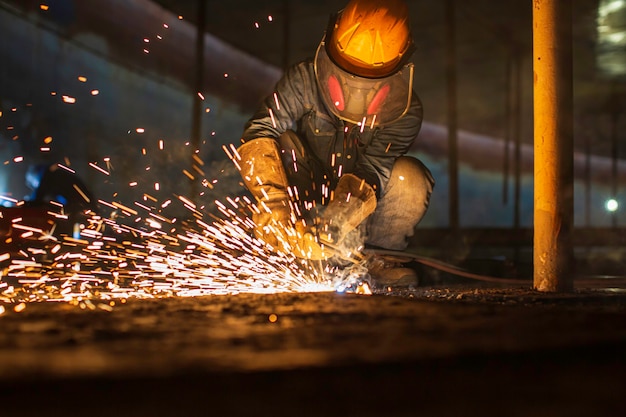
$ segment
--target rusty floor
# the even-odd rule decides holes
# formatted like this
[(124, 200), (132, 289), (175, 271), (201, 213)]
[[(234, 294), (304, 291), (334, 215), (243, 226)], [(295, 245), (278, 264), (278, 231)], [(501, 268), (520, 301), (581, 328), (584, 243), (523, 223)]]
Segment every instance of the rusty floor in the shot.
[(254, 416), (557, 416), (626, 415), (626, 379), (626, 291), (582, 290), (568, 294), (541, 294), (525, 288), (452, 286), (367, 296), (333, 293), (219, 296), (141, 300), (130, 300), (111, 309), (96, 302), (89, 309), (62, 303), (29, 304), (19, 314), (7, 307), (0, 319), (0, 416), (189, 416), (193, 415)]

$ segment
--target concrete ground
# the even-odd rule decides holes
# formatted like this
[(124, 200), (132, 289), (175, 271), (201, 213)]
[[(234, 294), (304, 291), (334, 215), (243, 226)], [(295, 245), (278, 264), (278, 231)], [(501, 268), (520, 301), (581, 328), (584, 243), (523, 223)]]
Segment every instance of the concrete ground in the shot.
[(409, 416), (626, 416), (626, 293), (621, 290), (581, 290), (568, 294), (541, 294), (525, 288), (454, 285), (372, 295), (324, 293), (218, 296), (196, 298), (134, 299), (112, 306), (97, 302), (75, 306), (65, 303), (32, 303), (19, 313), (6, 304), (0, 322), (0, 416), (180, 416), (203, 415), (232, 416)]

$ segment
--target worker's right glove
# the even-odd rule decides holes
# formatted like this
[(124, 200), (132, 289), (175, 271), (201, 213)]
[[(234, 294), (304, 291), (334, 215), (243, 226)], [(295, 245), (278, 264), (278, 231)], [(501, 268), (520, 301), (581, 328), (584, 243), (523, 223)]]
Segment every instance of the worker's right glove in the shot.
[(333, 193), (332, 199), (327, 206), (321, 216), (318, 228), (317, 229), (320, 242), (330, 247), (337, 246), (343, 241), (347, 234), (354, 230), (374, 212), (377, 206), (377, 198), (374, 190), (370, 185), (360, 178), (352, 174), (345, 174), (340, 179)]
[(288, 192), (288, 180), (280, 157), (278, 143), (272, 138), (259, 138), (246, 142), (236, 150), (240, 158), (241, 175), (245, 185), (257, 201), (257, 211), (253, 212), (252, 219), (256, 226), (254, 231), (256, 236), (275, 249), (286, 249), (298, 257), (302, 258), (318, 260), (330, 257), (317, 241), (316, 237), (296, 218)]

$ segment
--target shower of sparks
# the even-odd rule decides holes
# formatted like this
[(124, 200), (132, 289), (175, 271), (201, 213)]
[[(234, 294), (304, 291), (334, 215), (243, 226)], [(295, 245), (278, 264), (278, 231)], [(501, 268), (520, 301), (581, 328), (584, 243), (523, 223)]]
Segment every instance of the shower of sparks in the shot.
[[(344, 255), (344, 260), (351, 261), (350, 267), (340, 268), (325, 262), (299, 258), (288, 241), (284, 240), (285, 230), (277, 232), (278, 244), (274, 248), (254, 235), (255, 224), (249, 216), (267, 209), (264, 204), (257, 205), (246, 197), (229, 197), (224, 201), (215, 201), (213, 212), (195, 204), (193, 198), (177, 195), (161, 201), (146, 192), (161, 191), (161, 183), (132, 180), (124, 183), (131, 188), (146, 187), (141, 201), (129, 202), (97, 200), (100, 206), (112, 212), (111, 216), (105, 218), (88, 211), (77, 224), (69, 224), (71, 231), (58, 232), (73, 217), (64, 212), (61, 203), (52, 202), (51, 209), (28, 216), (11, 218), (10, 209), (0, 211), (0, 315), (12, 311), (18, 313), (24, 311), (29, 303), (46, 301), (69, 302), (82, 308), (111, 310), (114, 305), (132, 298), (184, 297), (249, 293), (352, 291), (362, 294), (371, 293), (363, 278), (368, 273), (361, 260)], [(204, 162), (194, 153), (192, 168), (182, 170), (183, 179), (197, 180), (208, 190), (218, 181), (205, 179)], [(88, 166), (109, 181), (114, 174), (111, 158), (105, 157), (104, 163), (88, 162)], [(164, 209), (172, 205), (179, 205), (190, 214), (184, 219), (165, 216)], [(223, 149), (236, 168), (241, 171), (241, 158), (233, 144)], [(0, 200), (16, 207), (24, 207), (26, 202), (7, 196), (0, 196)], [(60, 95), (64, 103), (76, 104), (76, 97), (50, 92), (52, 96)], [(321, 183), (320, 187), (326, 200), (333, 197), (328, 185)], [(65, 164), (57, 164), (58, 168), (75, 173), (66, 157)], [(295, 202), (301, 200), (298, 189), (288, 189)], [(277, 93), (273, 96), (276, 112), (282, 111)], [(134, 133), (148, 135), (146, 127), (135, 127)], [(268, 108), (272, 124), (276, 127), (274, 109)], [(49, 135), (43, 139), (44, 145), (52, 145), (53, 138)], [(81, 189), (76, 188), (86, 202), (90, 199)], [(25, 159), (17, 155), (12, 161), (17, 164)], [(164, 150), (164, 141), (159, 138), (158, 149)], [(88, 78), (80, 74), (78, 81), (86, 83)], [(295, 203), (293, 207), (297, 215), (303, 215)], [(50, 146), (43, 146), (39, 151), (50, 152)], [(142, 157), (149, 154), (144, 146), (141, 150)], [(293, 170), (298, 171), (295, 152)], [(206, 100), (202, 92), (197, 92), (199, 99)], [(145, 47), (151, 44), (147, 36), (144, 40)], [(237, 79), (224, 72), (223, 78)], [(98, 95), (100, 90), (92, 89), (91, 95)], [(313, 209), (312, 205), (304, 205), (304, 209)], [(338, 172), (341, 177), (342, 167), (339, 163)], [(271, 316), (270, 321), (277, 321), (277, 316)]]
[[(171, 199), (160, 203), (153, 199), (146, 203), (134, 202), (134, 210), (121, 202), (97, 200), (102, 206), (117, 210), (124, 215), (119, 218), (104, 218), (88, 212), (78, 236), (56, 235), (52, 223), (43, 223), (43, 227), (36, 227), (23, 218), (12, 219), (9, 232), (1, 238), (6, 245), (18, 237), (29, 242), (28, 247), (0, 254), (0, 261), (3, 266), (0, 277), (0, 304), (11, 304), (15, 313), (24, 310), (28, 302), (55, 301), (71, 302), (84, 308), (98, 308), (109, 310), (114, 303), (131, 298), (183, 297), (251, 293), (342, 291), (358, 288), (354, 292), (367, 293), (358, 282), (363, 273), (362, 267), (351, 271), (340, 270), (321, 262), (297, 258), (285, 241), (271, 251), (265, 242), (255, 237), (252, 231), (255, 226), (248, 214), (259, 209), (246, 197), (229, 197), (226, 202), (214, 201), (219, 215), (205, 213), (188, 198), (179, 195), (176, 199), (192, 214), (191, 221), (165, 217), (160, 211), (172, 203)], [(46, 213), (49, 217), (61, 221), (68, 219), (61, 206)], [(99, 172), (110, 174), (91, 162), (90, 167)], [(234, 147), (230, 150), (236, 155)]]

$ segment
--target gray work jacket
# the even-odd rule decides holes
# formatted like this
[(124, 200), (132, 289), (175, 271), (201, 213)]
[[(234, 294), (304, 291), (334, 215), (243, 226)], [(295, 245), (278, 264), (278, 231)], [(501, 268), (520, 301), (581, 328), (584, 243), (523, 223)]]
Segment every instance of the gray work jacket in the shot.
[(345, 122), (328, 110), (318, 89), (312, 60), (307, 60), (290, 68), (277, 83), (274, 94), (268, 96), (253, 117), (246, 123), (242, 137), (243, 142), (262, 137), (277, 138), (287, 130), (293, 129), (313, 154), (327, 169), (325, 173), (336, 183), (338, 174), (352, 173), (368, 182), (376, 191), (377, 196), (380, 196), (388, 182), (392, 167), (396, 159), (407, 152), (416, 138), (421, 127), (423, 111), (419, 97), (413, 92), (410, 106), (406, 114), (398, 120), (382, 127), (365, 128)]

